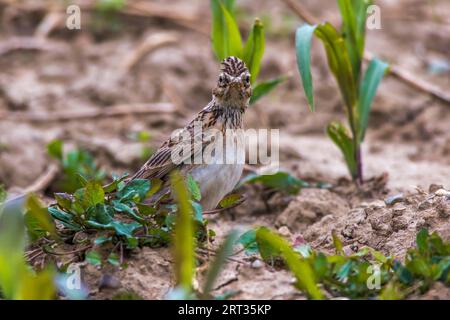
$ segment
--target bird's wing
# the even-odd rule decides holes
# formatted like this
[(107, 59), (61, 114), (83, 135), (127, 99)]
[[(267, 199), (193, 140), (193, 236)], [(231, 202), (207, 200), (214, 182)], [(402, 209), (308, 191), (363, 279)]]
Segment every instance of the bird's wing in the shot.
[[(190, 122), (189, 125), (181, 130), (175, 135), (163, 143), (160, 147), (140, 169), (129, 180), (138, 179), (151, 179), (155, 178), (162, 179), (174, 169), (183, 165), (190, 157), (192, 163), (196, 156), (206, 147), (202, 144), (202, 148), (194, 147), (196, 143), (203, 143), (205, 133), (207, 128), (217, 127), (217, 123), (214, 119), (215, 116), (211, 109), (207, 107), (200, 112), (195, 119)], [(194, 126), (197, 122), (201, 122), (202, 126), (201, 132), (196, 132), (199, 130), (194, 130)], [(173, 163), (172, 154), (177, 155), (177, 163)]]

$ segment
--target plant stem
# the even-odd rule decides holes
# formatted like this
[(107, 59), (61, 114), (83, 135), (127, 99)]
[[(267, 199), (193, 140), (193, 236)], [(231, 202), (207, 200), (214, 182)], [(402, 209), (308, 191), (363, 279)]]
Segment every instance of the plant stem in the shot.
[(362, 164), (361, 145), (360, 143), (356, 143), (355, 150), (356, 170), (356, 181), (359, 186), (361, 186), (363, 183), (363, 177)]

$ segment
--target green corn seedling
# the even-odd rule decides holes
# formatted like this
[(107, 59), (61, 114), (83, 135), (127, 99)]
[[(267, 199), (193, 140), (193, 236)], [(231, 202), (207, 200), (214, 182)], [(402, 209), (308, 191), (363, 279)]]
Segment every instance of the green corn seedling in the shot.
[(270, 92), (278, 85), (287, 78), (282, 76), (266, 81), (256, 83), (259, 73), (265, 46), (264, 26), (260, 20), (256, 18), (246, 42), (243, 44), (242, 36), (236, 21), (234, 5), (235, 0), (211, 0), (212, 25), (211, 36), (213, 50), (218, 60), (222, 60), (229, 56), (235, 56), (243, 60), (246, 64), (251, 74), (251, 81), (253, 89), (253, 95), (250, 101), (251, 105)]
[(361, 145), (364, 140), (371, 106), (378, 87), (388, 68), (388, 64), (375, 58), (370, 61), (364, 75), (362, 70), (365, 42), (366, 14), (371, 0), (337, 0), (342, 18), (342, 29), (338, 30), (327, 22), (313, 26), (306, 24), (296, 30), (296, 51), (298, 68), (300, 73), (305, 94), (311, 111), (315, 109), (313, 94), (313, 88), (311, 72), (311, 60), (310, 53), (312, 37), (314, 35), (322, 41), (325, 49), (329, 67), (338, 84), (345, 108), (350, 131), (340, 122), (332, 122), (327, 126), (326, 131), (328, 135), (341, 151), (353, 180), (359, 184), (363, 184)]

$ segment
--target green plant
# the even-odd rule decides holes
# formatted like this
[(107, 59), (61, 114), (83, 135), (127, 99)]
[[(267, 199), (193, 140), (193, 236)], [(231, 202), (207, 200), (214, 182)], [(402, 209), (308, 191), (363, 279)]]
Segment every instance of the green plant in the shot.
[(80, 149), (76, 149), (64, 154), (63, 149), (63, 142), (60, 140), (52, 140), (47, 146), (48, 154), (60, 162), (63, 173), (62, 177), (56, 182), (56, 189), (65, 192), (74, 192), (85, 184), (86, 184), (87, 180), (93, 180), (96, 182), (103, 183), (106, 174), (100, 169), (94, 161), (92, 155), (87, 151)]
[(3, 184), (0, 184), (0, 208), (2, 204), (6, 199), (7, 197), (7, 193), (5, 188)]
[[(54, 282), (55, 271), (52, 267), (47, 267), (39, 272), (35, 272), (25, 261), (24, 255), (26, 243), (24, 211), (26, 206), (24, 197), (11, 200), (5, 203), (0, 209), (0, 296), (6, 299), (16, 299), (20, 300), (35, 299), (52, 299), (56, 297), (56, 290)], [(40, 220), (40, 213), (34, 219)]]
[(281, 170), (277, 172), (272, 174), (263, 174), (251, 173), (242, 179), (239, 186), (246, 184), (252, 184), (259, 183), (266, 187), (290, 194), (296, 194), (303, 188), (330, 188), (330, 185), (324, 182), (310, 183), (303, 180), (299, 179), (287, 172)]
[(198, 244), (195, 229), (195, 212), (192, 201), (195, 197), (195, 190), (189, 187), (189, 183), (183, 179), (180, 173), (174, 172), (171, 177), (171, 182), (178, 208), (173, 239), (173, 246), (174, 266), (176, 278), (176, 286), (168, 295), (168, 299), (210, 299), (213, 286), (225, 263), (228, 256), (230, 255), (238, 237), (238, 232), (234, 230), (229, 233), (216, 253), (216, 257), (210, 266), (201, 292), (194, 290), (193, 281), (195, 277), (196, 261), (195, 255)]
[(362, 70), (365, 42), (365, 28), (367, 7), (371, 4), (371, 0), (337, 0), (342, 18), (342, 27), (340, 32), (327, 22), (313, 26), (306, 24), (296, 30), (296, 45), (297, 63), (306, 97), (311, 110), (314, 111), (314, 103), (310, 53), (312, 36), (314, 35), (321, 40), (325, 48), (329, 67), (337, 82), (346, 111), (350, 132), (341, 122), (333, 122), (328, 125), (326, 131), (331, 140), (338, 146), (344, 156), (348, 168), (352, 178), (360, 184), (363, 184), (361, 145), (364, 140), (372, 102), (382, 78), (388, 68), (387, 64), (375, 58), (371, 60), (364, 75)]
[[(260, 227), (243, 234), (238, 241), (251, 254), (259, 252), (264, 261), (273, 264), (282, 261), (295, 276), (297, 280), (296, 286), (309, 297), (315, 299), (320, 299), (324, 297), (326, 292), (328, 296), (356, 298), (402, 299), (418, 291), (423, 292), (429, 289), (435, 281), (440, 281), (450, 286), (450, 243), (445, 243), (437, 233), (430, 234), (424, 229), (417, 234), (416, 247), (409, 249), (404, 264), (392, 257), (387, 257), (380, 252), (368, 247), (364, 247), (356, 253), (349, 255), (345, 255), (341, 241), (333, 232), (332, 236), (336, 254), (328, 255), (313, 250), (306, 244), (291, 245), (285, 239), (264, 227)], [(375, 285), (377, 280), (379, 286)]]
[(123, 24), (119, 18), (119, 13), (125, 8), (126, 4), (126, 0), (97, 0), (95, 3), (95, 9), (94, 13), (95, 17), (92, 22), (92, 26), (93, 30), (99, 33), (107, 31), (116, 32), (120, 31), (123, 26)]
[(271, 91), (279, 84), (287, 78), (283, 76), (256, 84), (259, 73), (265, 46), (264, 26), (260, 20), (256, 18), (246, 42), (243, 43), (241, 34), (236, 20), (235, 11), (235, 0), (211, 0), (212, 25), (211, 36), (213, 50), (218, 60), (222, 60), (229, 56), (235, 56), (243, 60), (249, 69), (251, 76), (251, 82), (253, 86), (253, 95), (250, 101), (251, 104), (256, 102), (257, 100), (266, 95)]
[[(102, 231), (96, 241), (97, 244), (108, 242), (120, 242), (131, 248), (136, 247), (139, 243), (156, 245), (168, 240), (168, 229), (163, 228), (165, 221), (161, 218), (172, 209), (161, 208), (156, 204), (152, 206), (141, 203), (144, 199), (153, 195), (158, 191), (162, 182), (158, 180), (135, 180), (128, 184), (123, 181), (127, 176), (120, 177), (116, 177), (113, 182), (105, 186), (94, 180), (84, 182), (82, 187), (77, 190), (72, 194), (66, 193), (55, 193), (56, 204), (49, 207), (48, 210), (54, 219), (60, 221), (66, 228), (75, 232), (90, 229)], [(138, 237), (135, 232), (146, 229), (146, 233)], [(161, 216), (156, 216), (158, 209)]]

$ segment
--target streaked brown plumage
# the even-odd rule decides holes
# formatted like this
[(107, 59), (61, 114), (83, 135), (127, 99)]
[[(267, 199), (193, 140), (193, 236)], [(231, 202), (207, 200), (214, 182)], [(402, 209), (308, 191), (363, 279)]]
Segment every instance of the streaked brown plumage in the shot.
[[(243, 61), (235, 57), (229, 57), (221, 62), (221, 72), (216, 86), (213, 90), (212, 99), (204, 109), (200, 111), (196, 117), (175, 136), (164, 142), (161, 146), (141, 168), (129, 179), (151, 179), (155, 178), (162, 179), (165, 183), (161, 193), (169, 193), (168, 176), (174, 169), (178, 169), (184, 174), (190, 173), (199, 183), (202, 195), (201, 203), (206, 211), (215, 208), (220, 200), (234, 188), (242, 174), (243, 164), (239, 163), (233, 164), (214, 163), (206, 164), (177, 164), (172, 161), (172, 153), (179, 154), (182, 149), (190, 144), (190, 153), (185, 155), (184, 160), (190, 158), (191, 160), (210, 143), (208, 132), (212, 132), (211, 128), (216, 129), (224, 135), (227, 129), (236, 132), (243, 127), (243, 114), (248, 106), (251, 95), (250, 75)], [(200, 123), (202, 128), (201, 137), (195, 132), (194, 127), (195, 123)], [(244, 147), (243, 145), (236, 150), (224, 152), (238, 152), (240, 156), (244, 157)], [(199, 141), (201, 138), (201, 148), (194, 148), (193, 141)], [(189, 132), (188, 138), (183, 137)]]

